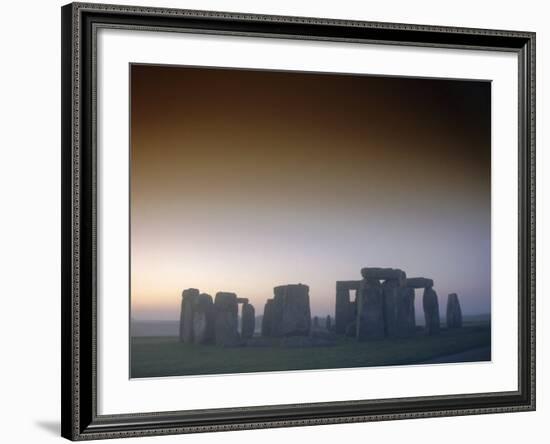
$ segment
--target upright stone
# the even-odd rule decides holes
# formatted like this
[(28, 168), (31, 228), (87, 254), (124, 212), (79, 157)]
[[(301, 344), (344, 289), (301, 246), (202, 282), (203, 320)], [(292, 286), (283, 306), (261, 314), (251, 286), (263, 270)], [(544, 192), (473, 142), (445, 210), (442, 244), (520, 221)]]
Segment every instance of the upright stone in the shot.
[(382, 287), (378, 279), (364, 279), (361, 283), (358, 295), (357, 304), (357, 309), (358, 313), (357, 317), (356, 336), (359, 341), (382, 338), (384, 337), (385, 330), (384, 319), (384, 296)]
[(356, 315), (355, 302), (351, 301), (350, 294), (352, 290), (358, 291), (360, 285), (360, 281), (336, 281), (336, 298), (334, 328), (336, 333), (341, 334), (345, 334), (346, 328), (350, 323), (355, 321)]
[(235, 346), (240, 343), (240, 339), (238, 331), (238, 306), (236, 294), (227, 292), (218, 292), (216, 295), (214, 304), (215, 314), (215, 339), (216, 345), (229, 346)]
[[(301, 284), (293, 284), (283, 286), (282, 322), (280, 336), (308, 336), (311, 328), (311, 316), (309, 296), (309, 286)], [(281, 287), (274, 287), (277, 289), (281, 289)]]
[(182, 297), (180, 319), (180, 328), (179, 337), (181, 342), (188, 343), (193, 343), (193, 315), (196, 302), (199, 297), (199, 290), (194, 288), (190, 288), (182, 291)]
[(247, 302), (242, 307), (241, 330), (241, 337), (244, 339), (248, 339), (253, 337), (255, 328), (255, 311), (254, 306)]
[(423, 306), (425, 317), (425, 330), (428, 335), (433, 335), (439, 333), (440, 329), (440, 322), (439, 307), (437, 293), (431, 287), (427, 287), (424, 291), (423, 296)]
[(388, 279), (382, 284), (383, 296), (384, 326), (385, 337), (396, 337), (400, 336), (400, 326), (398, 316), (400, 289), (400, 280)]
[(261, 336), (268, 337), (272, 336), (272, 329), (273, 307), (273, 299), (268, 299), (264, 307), (264, 311), (262, 319), (261, 330)]
[(283, 335), (283, 310), (285, 294), (285, 286), (274, 287), (274, 293), (272, 310), (271, 325), (271, 336), (275, 337), (279, 337)]
[(414, 288), (408, 287), (400, 287), (397, 300), (397, 336), (402, 337), (410, 337), (414, 336), (416, 330), (415, 309), (414, 305), (415, 295)]
[(332, 331), (332, 319), (330, 315), (327, 315), (325, 323), (325, 326), (327, 330)]
[(198, 344), (208, 344), (214, 342), (215, 332), (214, 325), (215, 327), (214, 306), (213, 301), (211, 296), (203, 293), (196, 298), (193, 316), (193, 343)]
[(446, 311), (446, 323), (448, 328), (458, 328), (462, 327), (462, 314), (460, 305), (458, 297), (456, 293), (452, 293), (448, 295)]

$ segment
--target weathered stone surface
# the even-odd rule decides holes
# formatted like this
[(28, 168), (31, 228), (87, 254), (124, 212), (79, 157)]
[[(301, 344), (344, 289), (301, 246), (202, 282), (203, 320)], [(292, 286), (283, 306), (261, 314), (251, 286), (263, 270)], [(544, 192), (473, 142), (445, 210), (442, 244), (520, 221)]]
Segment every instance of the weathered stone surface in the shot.
[(410, 278), (406, 279), (406, 286), (412, 288), (420, 289), (421, 288), (429, 288), (433, 287), (434, 283), (432, 279), (422, 278), (424, 277), (416, 277), (414, 278)]
[(398, 280), (400, 285), (404, 285), (406, 278), (406, 273), (399, 269), (387, 268), (383, 268), (367, 267), (361, 269), (361, 274), (364, 279), (375, 280)]
[(255, 326), (255, 310), (252, 304), (247, 303), (242, 306), (241, 327), (241, 336), (243, 339), (247, 339), (251, 338), (254, 334)]
[(346, 328), (349, 323), (354, 321), (356, 316), (356, 311), (354, 305), (354, 301), (351, 301), (350, 295), (350, 291), (358, 291), (361, 281), (336, 281), (336, 296), (335, 319), (335, 332), (339, 334), (345, 334)]
[(414, 304), (415, 296), (414, 288), (406, 287), (401, 287), (398, 289), (397, 308), (397, 330), (396, 335), (399, 337), (410, 337), (414, 336), (416, 329), (415, 308)]
[(311, 326), (311, 316), (309, 296), (309, 286), (301, 284), (293, 284), (283, 286), (275, 287), (275, 300), (282, 294), (282, 320), (280, 334), (282, 336), (294, 336), (309, 335)]
[(439, 333), (440, 329), (440, 322), (439, 307), (437, 293), (430, 287), (425, 288), (423, 295), (423, 306), (425, 317), (425, 330), (428, 335), (433, 335)]
[(237, 297), (234, 293), (222, 292), (218, 292), (216, 295), (214, 304), (215, 312), (215, 339), (216, 345), (229, 346), (237, 346), (240, 342), (240, 337), (238, 331), (238, 308)]
[(261, 336), (268, 337), (273, 336), (272, 332), (273, 312), (273, 303), (274, 303), (273, 299), (268, 299), (264, 307), (264, 311), (262, 319), (261, 330)]
[(399, 291), (401, 287), (398, 280), (387, 280), (382, 284), (383, 298), (384, 326), (384, 332), (386, 337), (398, 337), (400, 332), (400, 326), (398, 316), (399, 298), (401, 294)]
[(199, 297), (199, 290), (194, 288), (190, 288), (182, 291), (182, 297), (180, 319), (180, 332), (179, 337), (181, 342), (188, 343), (193, 343), (193, 314), (196, 301)]
[(357, 322), (355, 321), (353, 321), (347, 325), (344, 334), (348, 337), (352, 337), (356, 338), (357, 336)]
[(357, 309), (358, 313), (356, 334), (357, 340), (362, 341), (372, 339), (383, 338), (385, 334), (384, 309), (384, 296), (382, 287), (377, 278), (363, 280), (358, 294)]
[(327, 315), (325, 323), (325, 327), (328, 331), (332, 331), (332, 319), (330, 315)]
[(237, 301), (237, 303), (246, 304), (250, 301), (249, 300), (248, 298), (239, 298), (238, 296)]
[(203, 293), (198, 296), (195, 300), (195, 303), (193, 315), (193, 343), (198, 344), (208, 344), (214, 342), (215, 332), (214, 327), (215, 323), (214, 310), (214, 304), (211, 296)]
[(448, 328), (458, 328), (462, 327), (462, 313), (458, 297), (456, 293), (452, 293), (448, 295), (446, 311), (446, 323)]

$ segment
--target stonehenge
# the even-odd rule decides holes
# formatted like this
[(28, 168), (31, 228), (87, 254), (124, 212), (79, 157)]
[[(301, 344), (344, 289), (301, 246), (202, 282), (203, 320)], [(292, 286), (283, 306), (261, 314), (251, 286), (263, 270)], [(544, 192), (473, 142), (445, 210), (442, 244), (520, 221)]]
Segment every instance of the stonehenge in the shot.
[[(403, 270), (391, 268), (366, 267), (361, 269), (362, 281), (336, 281), (335, 332), (349, 336), (354, 336), (360, 341), (387, 338), (404, 338), (414, 336), (416, 331), (415, 304), (415, 289), (423, 289), (423, 306), (425, 321), (424, 333), (431, 336), (440, 332), (440, 321), (438, 297), (433, 287), (435, 282), (431, 279), (420, 277), (408, 278)], [(447, 306), (447, 326), (461, 326), (461, 312), (457, 297), (450, 295)], [(355, 301), (350, 301), (350, 293), (353, 289), (357, 291)]]
[[(402, 338), (413, 337), (417, 330), (415, 314), (415, 290), (423, 288), (422, 303), (425, 321), (424, 332), (427, 336), (440, 333), (441, 326), (438, 297), (432, 279), (421, 277), (408, 278), (403, 269), (367, 267), (360, 270), (362, 280), (336, 281), (335, 316), (327, 315), (324, 322), (317, 316), (311, 317), (309, 286), (302, 284), (279, 285), (273, 288), (273, 297), (266, 300), (260, 331), (260, 337), (254, 337), (256, 325), (256, 311), (248, 298), (242, 298), (231, 292), (217, 292), (214, 298), (192, 287), (182, 291), (179, 338), (181, 342), (191, 344), (213, 344), (230, 347), (268, 341), (273, 338), (312, 337), (318, 334), (338, 334), (352, 337), (359, 341), (364, 341), (388, 338)], [(457, 293), (448, 294), (445, 325), (450, 329), (462, 327), (462, 312)], [(239, 303), (242, 307), (239, 326)]]
[(308, 336), (311, 329), (311, 316), (309, 296), (309, 286), (301, 284), (291, 284), (274, 287), (274, 297), (266, 302), (262, 324), (262, 336), (273, 337)]
[(462, 313), (458, 297), (456, 293), (452, 293), (448, 295), (446, 311), (446, 322), (447, 328), (458, 328), (462, 327)]
[[(182, 291), (179, 338), (181, 342), (191, 344), (214, 344), (222, 346), (238, 346), (243, 339), (248, 339), (253, 336), (255, 327), (255, 310), (246, 298), (238, 298), (235, 293), (223, 292), (218, 292), (213, 300), (210, 295), (201, 292), (195, 288), (190, 288)], [(239, 326), (238, 307), (242, 303), (241, 332), (239, 335)]]

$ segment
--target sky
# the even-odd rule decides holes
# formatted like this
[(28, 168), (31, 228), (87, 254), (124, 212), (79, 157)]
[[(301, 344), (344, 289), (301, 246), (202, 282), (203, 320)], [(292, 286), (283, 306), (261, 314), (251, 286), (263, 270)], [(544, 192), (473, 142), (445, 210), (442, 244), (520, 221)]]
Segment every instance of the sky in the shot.
[[(157, 320), (178, 319), (182, 289), (193, 287), (213, 296), (219, 291), (229, 291), (249, 299), (261, 315), (266, 299), (273, 296), (273, 286), (303, 282), (309, 286), (312, 315), (334, 315), (335, 281), (360, 279), (360, 268), (368, 266), (402, 268), (409, 277), (421, 276), (433, 279), (443, 315), (448, 293), (458, 293), (464, 314), (490, 313), (491, 301), (491, 87), (490, 82), (353, 75), (144, 65), (131, 65), (131, 253), (131, 309), (133, 318)], [(417, 291), (417, 312), (421, 310), (421, 292)]]

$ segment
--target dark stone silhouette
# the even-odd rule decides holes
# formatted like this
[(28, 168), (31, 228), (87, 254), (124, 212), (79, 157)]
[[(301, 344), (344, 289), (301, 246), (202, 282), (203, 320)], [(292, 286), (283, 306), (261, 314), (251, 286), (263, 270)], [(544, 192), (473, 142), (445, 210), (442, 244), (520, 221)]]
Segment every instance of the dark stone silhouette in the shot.
[(246, 339), (252, 338), (254, 334), (255, 326), (255, 310), (253, 306), (249, 303), (245, 303), (242, 308), (241, 331), (241, 338)]
[(358, 291), (361, 281), (336, 281), (336, 296), (335, 319), (335, 333), (344, 334), (349, 323), (355, 321), (357, 315), (356, 302), (350, 300), (350, 291)]
[(416, 330), (415, 307), (414, 305), (415, 295), (414, 289), (409, 287), (400, 287), (397, 303), (397, 337), (409, 337), (414, 336)]
[(398, 281), (399, 286), (405, 285), (406, 277), (406, 273), (399, 269), (388, 268), (384, 268), (366, 267), (361, 269), (361, 274), (364, 279), (375, 280), (394, 280)]
[(199, 290), (194, 288), (190, 288), (182, 291), (182, 297), (180, 319), (180, 331), (179, 338), (181, 342), (188, 343), (193, 343), (193, 316), (195, 305), (199, 297)]
[(351, 323), (346, 326), (345, 336), (350, 337), (356, 338), (357, 336), (357, 323), (356, 321), (352, 321)]
[(312, 322), (312, 327), (318, 329), (319, 327), (319, 320), (318, 316), (314, 316)]
[(448, 328), (458, 328), (462, 327), (462, 314), (460, 305), (458, 297), (456, 293), (452, 293), (448, 295), (446, 311), (446, 323)]
[(410, 278), (406, 279), (406, 286), (415, 289), (425, 288), (429, 288), (433, 287), (434, 283), (432, 279), (429, 279), (421, 277), (417, 277), (413, 278)]
[(432, 335), (436, 334), (440, 332), (440, 322), (439, 307), (437, 293), (430, 287), (424, 289), (423, 298), (423, 306), (425, 317), (425, 330), (428, 335)]
[(215, 318), (213, 301), (211, 296), (203, 293), (198, 296), (195, 300), (193, 315), (193, 343), (198, 344), (208, 344), (213, 343), (215, 337), (214, 326), (214, 320)]
[(358, 308), (356, 336), (359, 341), (382, 338), (385, 336), (384, 307), (384, 296), (382, 286), (376, 277), (373, 279), (364, 279), (361, 284), (358, 296)]
[(309, 335), (311, 326), (311, 317), (309, 295), (309, 288), (307, 285), (297, 284), (295, 285), (288, 285), (276, 287), (280, 291), (284, 291), (283, 299), (281, 333), (282, 336), (296, 336)]
[[(439, 311), (437, 295), (433, 289), (434, 280), (422, 277), (408, 278), (403, 270), (391, 268), (367, 267), (361, 269), (362, 281), (336, 281), (336, 312), (334, 329), (336, 333), (348, 335), (353, 329), (359, 341), (388, 337), (413, 337), (416, 333), (415, 304), (415, 289), (424, 289), (423, 302), (427, 334), (437, 334), (440, 329)], [(350, 291), (357, 287), (357, 297), (353, 303), (350, 299)], [(450, 311), (456, 312), (452, 301)]]
[(300, 284), (278, 286), (274, 288), (274, 298), (267, 301), (264, 310), (264, 315), (262, 323), (262, 335), (274, 337), (309, 335), (311, 327), (311, 316), (309, 300), (309, 286)]
[(269, 337), (273, 336), (272, 330), (273, 316), (273, 311), (274, 303), (273, 299), (268, 299), (264, 307), (264, 311), (262, 319), (261, 328), (261, 335), (265, 337)]
[(235, 346), (240, 344), (240, 337), (238, 331), (238, 306), (236, 294), (227, 292), (218, 292), (215, 297), (214, 308), (215, 306), (215, 341), (216, 345), (229, 346)]
[(325, 323), (325, 326), (328, 331), (332, 331), (332, 319), (330, 315), (327, 315)]
[(384, 331), (386, 337), (396, 337), (401, 336), (400, 319), (398, 318), (399, 300), (402, 295), (400, 291), (402, 287), (400, 286), (401, 280), (389, 279), (382, 284), (383, 296)]
[[(440, 319), (437, 293), (433, 290), (434, 280), (421, 277), (416, 277), (406, 279), (406, 287), (413, 289), (417, 289), (424, 288), (423, 299), (423, 306), (425, 318), (425, 330), (428, 335), (433, 335), (439, 333), (440, 329)], [(413, 298), (413, 305), (414, 303), (414, 296)]]

